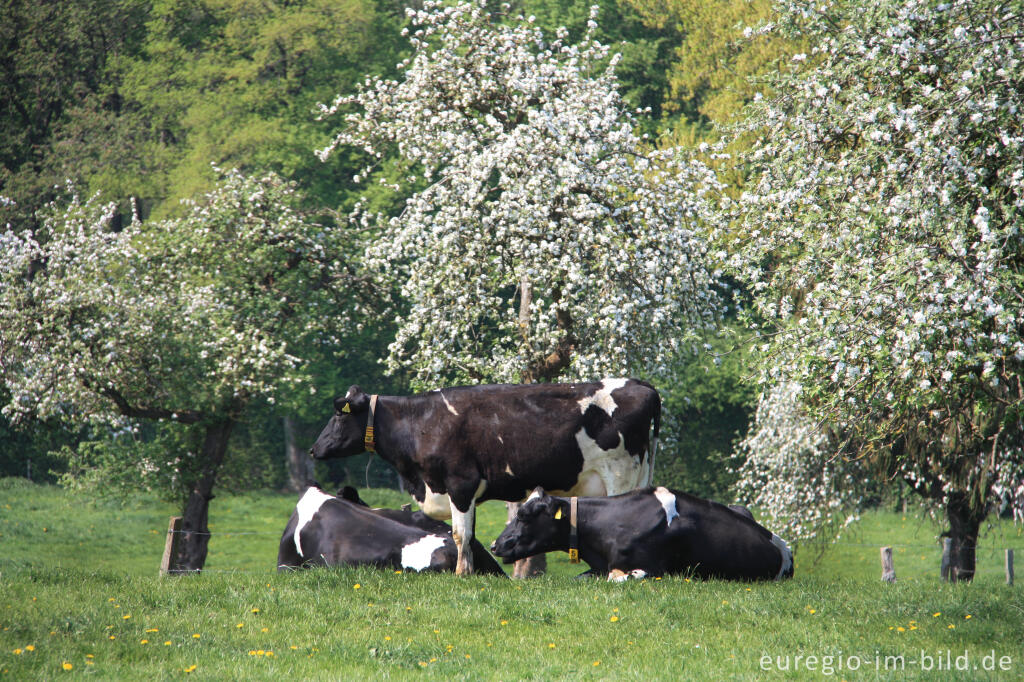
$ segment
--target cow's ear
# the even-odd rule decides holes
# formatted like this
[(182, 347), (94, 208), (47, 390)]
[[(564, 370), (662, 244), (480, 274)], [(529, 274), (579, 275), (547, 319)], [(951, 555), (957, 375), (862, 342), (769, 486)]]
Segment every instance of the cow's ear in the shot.
[(357, 386), (353, 385), (349, 389), (345, 396), (335, 399), (335, 411), (339, 414), (359, 413), (367, 409), (369, 402), (369, 396), (365, 393)]
[(356, 385), (351, 386), (346, 394), (346, 398), (353, 413), (358, 413), (367, 410), (370, 402), (370, 396), (364, 392)]

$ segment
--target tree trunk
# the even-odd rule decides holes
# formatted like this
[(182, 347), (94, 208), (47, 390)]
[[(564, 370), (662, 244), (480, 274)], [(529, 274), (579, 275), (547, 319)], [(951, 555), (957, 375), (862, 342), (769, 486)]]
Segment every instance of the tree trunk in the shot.
[[(526, 274), (521, 277), (520, 290), (519, 323), (521, 333), (525, 342), (529, 343), (529, 330), (530, 310), (532, 302), (532, 285)], [(524, 578), (542, 575), (546, 572), (546, 554), (541, 554), (519, 560), (514, 563), (513, 578)], [(533, 383), (535, 379), (533, 367), (522, 370), (521, 379), (522, 383)], [(516, 514), (520, 503), (507, 502), (507, 523), (512, 521)]]
[(171, 568), (170, 574), (202, 571), (207, 555), (210, 536), (208, 526), (208, 510), (217, 473), (224, 459), (230, 435), (235, 423), (231, 417), (209, 423), (206, 427), (206, 432), (201, 455), (202, 465), (200, 474), (185, 504), (182, 521), (182, 534), (179, 544), (178, 553)]
[(295, 425), (292, 417), (283, 417), (283, 423), (286, 461), (289, 479), (288, 484), (288, 490), (295, 492), (302, 492), (313, 479), (313, 461), (305, 451), (299, 447), (296, 440)]
[(950, 578), (951, 582), (972, 581), (976, 566), (976, 550), (980, 526), (985, 516), (984, 510), (976, 510), (970, 503), (969, 497), (961, 492), (950, 496), (946, 511), (950, 526), (948, 533), (950, 540)]

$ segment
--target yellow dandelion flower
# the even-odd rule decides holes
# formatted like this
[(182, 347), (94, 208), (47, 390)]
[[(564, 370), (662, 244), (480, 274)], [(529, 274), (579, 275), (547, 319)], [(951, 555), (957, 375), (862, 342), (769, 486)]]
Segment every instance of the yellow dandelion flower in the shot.
[(13, 653), (16, 655), (20, 655), (24, 652), (23, 651), (21, 648), (17, 648), (13, 650)]
[(431, 663), (436, 662), (438, 659), (436, 657), (432, 657), (430, 660)]
[(191, 638), (198, 639), (202, 636), (201, 635), (200, 633), (194, 633)]
[(272, 650), (268, 650), (265, 655), (268, 657), (274, 657), (274, 653)]
[(197, 668), (197, 664), (194, 664), (186, 668), (184, 668), (184, 672), (189, 673), (190, 673), (194, 672)]
[(131, 618), (131, 614), (127, 614), (123, 616), (122, 615), (123, 620), (126, 620)]
[(556, 648), (556, 644), (552, 642), (548, 644), (548, 648), (552, 649)]
[(439, 629), (435, 629), (432, 631), (436, 634), (439, 634), (440, 632), (440, 630)]
[(108, 598), (108, 602), (112, 602), (116, 601), (116, 599), (112, 597), (110, 598)]
[(418, 664), (422, 667), (427, 667), (428, 663), (424, 661), (418, 661), (420, 662)]
[(35, 646), (30, 644), (25, 647), (25, 651), (30, 652), (34, 651), (35, 650)]
[(256, 653), (257, 656), (262, 656), (265, 654), (265, 650), (257, 650)]
[(936, 618), (941, 616), (941, 612), (937, 612), (933, 614), (933, 617)]
[(362, 586), (358, 583), (357, 583), (353, 585), (353, 589), (360, 589), (361, 587)]
[(295, 645), (291, 645), (290, 648), (292, 650), (297, 650), (298, 648), (299, 647)]
[(140, 639), (140, 644), (144, 645), (149, 643), (149, 640), (147, 639), (142, 639), (141, 641)]
[(252, 608), (250, 613), (257, 614), (261, 611), (260, 610), (259, 608)]
[(600, 660), (595, 660), (592, 665), (595, 667), (599, 666), (601, 662)]
[(269, 628), (268, 627), (265, 627), (261, 628), (261, 633), (265, 633), (269, 632)]
[(812, 615), (816, 613), (816, 610), (812, 608), (813, 609), (809, 609), (809, 613)]
[(115, 640), (116, 638), (116, 636), (114, 635), (110, 635), (109, 638), (109, 640)]
[(255, 656), (257, 655), (257, 651), (255, 650), (251, 650), (247, 653), (251, 656)]
[(94, 657), (94, 655), (92, 654), (87, 654), (86, 657), (88, 659), (93, 659)]
[(66, 661), (62, 662), (62, 669), (66, 671), (70, 671), (73, 669), (73, 665), (69, 662)]
[(619, 617), (614, 615), (609, 618), (610, 622), (617, 622), (619, 619)]
[(968, 614), (964, 616), (965, 620), (973, 618), (972, 617), (972, 615), (970, 614)]
[(169, 640), (164, 642), (164, 646), (171, 646), (172, 644), (173, 643)]
[(391, 636), (387, 635), (384, 638), (385, 641), (391, 641)]
[(915, 630), (918, 629), (916, 625), (912, 625), (908, 628), (911, 630)]
[(948, 629), (955, 629), (955, 625), (953, 624), (948, 624)]
[(236, 624), (236, 628), (240, 628), (239, 629), (244, 627), (244, 623), (240, 622)]
[(150, 633), (154, 633), (159, 631), (158, 628), (148, 628), (150, 629), (146, 629), (145, 632)]
[(895, 629), (899, 632), (905, 632), (905, 628), (901, 626), (899, 626)]

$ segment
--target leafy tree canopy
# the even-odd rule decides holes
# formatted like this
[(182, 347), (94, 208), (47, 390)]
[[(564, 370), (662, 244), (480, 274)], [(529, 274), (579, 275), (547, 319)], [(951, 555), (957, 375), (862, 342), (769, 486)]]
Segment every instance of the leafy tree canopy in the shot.
[(759, 138), (744, 160), (753, 171), (736, 215), (743, 244), (731, 262), (753, 291), (757, 312), (772, 323), (772, 333), (763, 337), (765, 383), (793, 382), (801, 386), (800, 401), (814, 422), (836, 428), (882, 469), (900, 473), (916, 490), (946, 508), (965, 577), (972, 575), (977, 526), (994, 494), (1009, 495), (1018, 513), (1024, 512), (1024, 323), (1021, 293), (1024, 280), (1024, 175), (1020, 161), (1024, 147), (1020, 124), (1024, 95), (1024, 45), (1019, 4), (990, 0), (934, 4), (917, 0), (888, 0), (884, 2), (790, 3), (779, 25), (808, 37), (814, 46), (809, 55), (794, 56), (795, 71), (780, 73), (774, 96), (754, 103), (744, 128)]
[(338, 98), (324, 115), (345, 115), (341, 131), (322, 156), (353, 145), (379, 157), (396, 148), (407, 164), (406, 186), (414, 189), (401, 214), (394, 217), (358, 210), (352, 219), (375, 234), (366, 253), (365, 268), (404, 301), (389, 359), (391, 369), (408, 368), (424, 383), (448, 380), (490, 381), (549, 380), (558, 376), (587, 377), (630, 370), (664, 371), (676, 351), (700, 340), (700, 332), (715, 325), (720, 306), (697, 227), (713, 177), (702, 164), (681, 160), (675, 152), (649, 152), (634, 132), (634, 120), (617, 93), (613, 66), (602, 67), (608, 50), (586, 33), (579, 44), (567, 42), (566, 30), (548, 38), (527, 19), (512, 25), (495, 24), (482, 5), (429, 3), (414, 16), (409, 33), (414, 52), (397, 80), (369, 79), (356, 95)]

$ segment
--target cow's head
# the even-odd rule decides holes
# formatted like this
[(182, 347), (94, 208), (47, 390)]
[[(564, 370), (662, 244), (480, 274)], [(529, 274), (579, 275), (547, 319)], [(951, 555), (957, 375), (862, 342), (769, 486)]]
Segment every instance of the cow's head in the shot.
[(567, 549), (569, 540), (569, 504), (548, 495), (542, 488), (538, 487), (520, 506), (515, 517), (505, 528), (492, 545), (492, 551), (507, 563), (538, 554), (553, 551)]
[(365, 450), (364, 436), (367, 422), (370, 397), (354, 384), (343, 397), (339, 397), (334, 400), (334, 414), (321, 432), (310, 450), (310, 455), (315, 459), (326, 459), (349, 456), (361, 453)]

